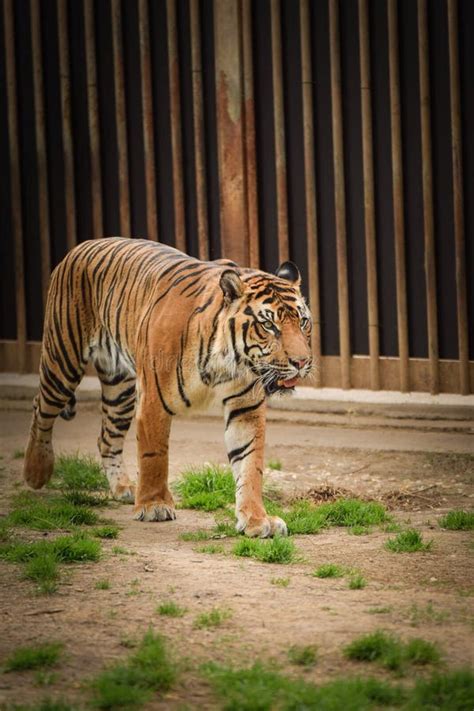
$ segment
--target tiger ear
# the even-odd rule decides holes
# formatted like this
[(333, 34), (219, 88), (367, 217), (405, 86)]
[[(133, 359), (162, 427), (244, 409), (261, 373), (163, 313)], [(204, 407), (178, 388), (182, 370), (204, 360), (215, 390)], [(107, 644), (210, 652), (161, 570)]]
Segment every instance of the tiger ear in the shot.
[(276, 273), (277, 276), (290, 282), (295, 284), (296, 286), (300, 284), (301, 280), (301, 276), (298, 267), (294, 263), (290, 261), (286, 261), (280, 265)]
[(220, 286), (224, 294), (225, 301), (229, 303), (241, 297), (244, 291), (244, 285), (237, 272), (230, 270), (224, 270), (220, 277)]

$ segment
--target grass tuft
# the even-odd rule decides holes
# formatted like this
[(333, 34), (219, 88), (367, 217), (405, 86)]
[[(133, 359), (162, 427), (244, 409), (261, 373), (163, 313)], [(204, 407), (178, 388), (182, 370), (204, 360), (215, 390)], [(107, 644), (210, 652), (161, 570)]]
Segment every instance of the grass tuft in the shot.
[(214, 628), (220, 626), (232, 616), (231, 610), (215, 608), (210, 611), (202, 613), (194, 620), (194, 627), (199, 629), (210, 628)]
[(317, 647), (314, 645), (302, 646), (298, 645), (294, 645), (289, 648), (288, 653), (289, 661), (293, 664), (306, 667), (315, 665), (317, 658)]
[(343, 679), (330, 682), (318, 687), (303, 680), (286, 677), (272, 668), (257, 662), (252, 667), (245, 669), (226, 667), (213, 663), (206, 664), (202, 670), (223, 702), (222, 708), (226, 711), (272, 711), (277, 708), (283, 711), (292, 711), (307, 709), (321, 709), (321, 711), (366, 711), (384, 706), (392, 706), (400, 705), (404, 698), (403, 690), (386, 682), (373, 679)]
[(271, 584), (280, 587), (287, 588), (290, 583), (290, 578), (286, 577), (275, 577), (270, 580)]
[(294, 562), (296, 558), (296, 549), (293, 542), (286, 538), (276, 537), (268, 540), (243, 538), (236, 543), (232, 550), (235, 555), (241, 557), (249, 557), (254, 558), (262, 562), (273, 563), (288, 564)]
[(199, 468), (191, 468), (183, 472), (180, 479), (175, 484), (175, 490), (180, 498), (180, 506), (184, 508), (199, 509), (207, 511), (213, 511), (233, 503), (235, 495), (235, 483), (230, 468), (211, 464), (206, 464)]
[(43, 540), (31, 542), (11, 541), (0, 545), (0, 558), (10, 562), (25, 564), (25, 576), (38, 583), (39, 592), (46, 594), (54, 592), (59, 576), (59, 564), (68, 563), (75, 563), (98, 560), (101, 552), (100, 543), (80, 532), (69, 535), (62, 536), (50, 541)]
[(93, 535), (98, 538), (105, 539), (117, 539), (120, 529), (119, 525), (113, 524), (107, 524), (99, 527), (96, 527), (93, 531)]
[(95, 589), (100, 590), (109, 590), (111, 587), (110, 581), (106, 580), (99, 580), (94, 584)]
[(221, 554), (226, 552), (223, 546), (219, 544), (207, 544), (197, 548), (196, 551), (200, 553), (215, 554)]
[(16, 460), (19, 459), (23, 459), (25, 455), (25, 453), (24, 449), (17, 449), (13, 451), (12, 458)]
[(336, 564), (330, 563), (320, 565), (313, 573), (313, 576), (320, 578), (333, 578), (342, 577), (344, 574), (344, 569), (340, 566)]
[(424, 543), (420, 532), (414, 529), (409, 529), (400, 533), (394, 538), (387, 540), (384, 546), (388, 551), (400, 553), (405, 552), (409, 553), (421, 551), (429, 551), (432, 547), (432, 541)]
[(61, 654), (63, 647), (62, 643), (47, 643), (38, 646), (24, 647), (15, 650), (6, 660), (3, 667), (5, 672), (18, 671), (37, 669), (54, 666), (57, 662)]
[(179, 538), (184, 541), (198, 542), (200, 541), (209, 540), (212, 536), (212, 532), (208, 530), (199, 530), (192, 532), (187, 532), (180, 534)]
[(78, 453), (70, 455), (61, 455), (56, 458), (54, 472), (53, 476), (49, 484), (49, 487), (62, 490), (85, 491), (93, 492), (102, 491), (108, 491), (109, 487), (107, 479), (99, 462), (92, 457)]
[(409, 700), (405, 707), (406, 711), (433, 711), (470, 711), (474, 704), (474, 673), (471, 669), (452, 670), (444, 674), (436, 672), (429, 678), (418, 679), (413, 689)]
[(403, 643), (397, 636), (381, 630), (373, 632), (355, 639), (343, 650), (346, 657), (353, 660), (371, 662), (377, 661), (384, 667), (393, 671), (401, 671), (408, 665), (421, 665), (436, 664), (441, 660), (441, 655), (436, 645), (421, 639), (413, 639), (407, 643)]
[(112, 666), (105, 670), (91, 682), (92, 696), (92, 706), (99, 709), (110, 709), (139, 707), (146, 703), (155, 691), (167, 691), (176, 680), (177, 673), (176, 668), (168, 656), (164, 640), (160, 635), (156, 635), (150, 630), (146, 634), (134, 653), (125, 661)]
[(365, 578), (360, 574), (357, 573), (352, 575), (349, 581), (348, 587), (353, 590), (357, 590), (365, 588), (367, 586), (367, 582)]
[(29, 492), (23, 492), (13, 498), (13, 509), (7, 517), (7, 523), (12, 526), (24, 527), (36, 530), (49, 531), (61, 529), (70, 529), (77, 526), (86, 525), (94, 525), (98, 520), (97, 514), (84, 506), (78, 505), (59, 497), (45, 497)]
[(275, 515), (280, 515), (286, 522), (290, 534), (313, 534), (318, 532), (323, 528), (332, 526), (349, 527), (352, 533), (361, 535), (370, 531), (369, 527), (387, 522), (390, 518), (384, 506), (377, 502), (365, 502), (358, 499), (341, 499), (334, 502), (322, 504), (318, 506), (306, 500), (297, 501), (288, 511), (272, 511)]
[(474, 512), (469, 512), (461, 510), (453, 510), (449, 512), (439, 520), (439, 526), (446, 529), (453, 530), (474, 530)]
[(267, 463), (267, 467), (270, 469), (278, 471), (282, 470), (282, 464), (281, 460), (277, 459), (270, 459)]
[(173, 601), (164, 601), (158, 606), (157, 611), (160, 615), (164, 616), (175, 617), (182, 617), (187, 612), (186, 608), (181, 607)]

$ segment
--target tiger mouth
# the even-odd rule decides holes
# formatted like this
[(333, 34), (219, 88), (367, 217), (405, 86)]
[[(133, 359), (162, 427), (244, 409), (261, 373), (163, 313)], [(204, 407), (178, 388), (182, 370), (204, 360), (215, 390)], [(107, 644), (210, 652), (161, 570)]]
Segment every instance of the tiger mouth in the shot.
[(293, 376), (295, 377), (284, 379), (277, 379), (265, 385), (265, 390), (268, 396), (278, 392), (292, 391), (299, 380), (299, 376)]

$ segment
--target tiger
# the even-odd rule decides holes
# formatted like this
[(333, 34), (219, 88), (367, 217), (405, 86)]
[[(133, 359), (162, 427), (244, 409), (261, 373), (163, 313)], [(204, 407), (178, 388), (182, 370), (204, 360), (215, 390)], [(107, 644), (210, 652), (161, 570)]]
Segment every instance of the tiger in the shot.
[[(168, 483), (168, 453), (170, 428), (173, 417), (217, 402), (223, 406), (227, 455), (235, 482), (236, 530), (254, 538), (288, 534), (284, 520), (266, 513), (262, 492), (266, 402), (269, 395), (293, 390), (298, 380), (311, 374), (311, 312), (301, 291), (301, 275), (295, 264), (286, 260), (274, 275), (257, 269), (243, 268), (229, 260), (201, 261), (170, 246), (146, 239), (113, 237), (82, 242), (72, 249), (52, 272), (48, 293), (39, 369), (39, 390), (33, 401), (33, 414), (24, 463), (24, 479), (34, 490), (43, 487), (52, 476), (54, 464), (52, 432), (57, 415), (71, 421), (76, 412), (75, 392), (89, 362), (94, 366), (101, 384), (102, 424), (98, 447), (112, 497), (134, 504), (133, 515), (137, 521), (163, 521), (176, 519), (175, 505)], [(125, 436), (136, 414), (138, 477), (130, 477), (125, 470), (122, 456)]]

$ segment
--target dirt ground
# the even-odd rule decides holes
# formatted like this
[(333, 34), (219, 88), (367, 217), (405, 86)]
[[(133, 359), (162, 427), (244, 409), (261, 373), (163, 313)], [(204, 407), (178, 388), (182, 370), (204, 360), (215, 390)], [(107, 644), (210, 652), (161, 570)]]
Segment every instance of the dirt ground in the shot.
[[(318, 645), (318, 664), (306, 671), (298, 671), (309, 681), (319, 682), (343, 675), (355, 674), (388, 676), (374, 668), (344, 659), (341, 648), (356, 636), (380, 628), (396, 632), (403, 638), (421, 637), (439, 644), (448, 667), (473, 665), (474, 593), (473, 534), (440, 530), (436, 520), (450, 508), (474, 509), (474, 431), (471, 423), (391, 423), (369, 418), (356, 421), (346, 418), (306, 418), (307, 422), (281, 413), (268, 424), (266, 459), (281, 459), (283, 471), (267, 471), (267, 483), (291, 496), (325, 484), (389, 502), (396, 521), (416, 526), (434, 546), (429, 553), (393, 554), (382, 547), (389, 534), (377, 530), (366, 536), (349, 535), (346, 529), (329, 529), (312, 536), (294, 536), (302, 561), (291, 565), (266, 564), (222, 554), (197, 553), (198, 543), (180, 541), (180, 534), (214, 526), (214, 515), (180, 509), (176, 522), (144, 523), (132, 521), (131, 506), (118, 505), (107, 508), (103, 514), (123, 526), (118, 541), (103, 541), (104, 556), (100, 562), (71, 568), (54, 596), (37, 596), (19, 568), (0, 562), (0, 663), (17, 646), (59, 639), (67, 649), (53, 685), (39, 689), (33, 672), (0, 674), (0, 704), (32, 703), (47, 696), (75, 701), (88, 699), (83, 684), (111, 661), (127, 655), (123, 639), (142, 636), (149, 625), (166, 636), (178, 660), (187, 659), (176, 688), (146, 706), (150, 709), (219, 709), (210, 689), (197, 671), (200, 663), (211, 659), (245, 666), (256, 660), (276, 660), (286, 673), (294, 673), (286, 654), (290, 645)], [(171, 479), (186, 465), (225, 461), (221, 421), (209, 418), (176, 421), (173, 426), (170, 454)], [(12, 458), (14, 451), (25, 446), (30, 414), (21, 410), (0, 411), (0, 516), (8, 513), (10, 496), (21, 490), (21, 459)], [(96, 454), (96, 441), (100, 426), (97, 407), (81, 407), (74, 423), (58, 422), (55, 432), (55, 451)], [(347, 578), (319, 579), (310, 575), (315, 568), (326, 561), (359, 570), (369, 582), (364, 590), (348, 590)], [(196, 629), (193, 624), (197, 615), (216, 606), (232, 611), (228, 620), (216, 630)], [(184, 618), (160, 618), (156, 605), (171, 598), (188, 609)], [(130, 431), (125, 458), (130, 469), (134, 468), (134, 431)], [(110, 590), (95, 590), (95, 582), (106, 579), (111, 582)], [(289, 577), (288, 587), (280, 587), (270, 582), (277, 577)], [(111, 550), (119, 544), (128, 554), (114, 555)], [(231, 550), (234, 540), (223, 540), (224, 549)]]

